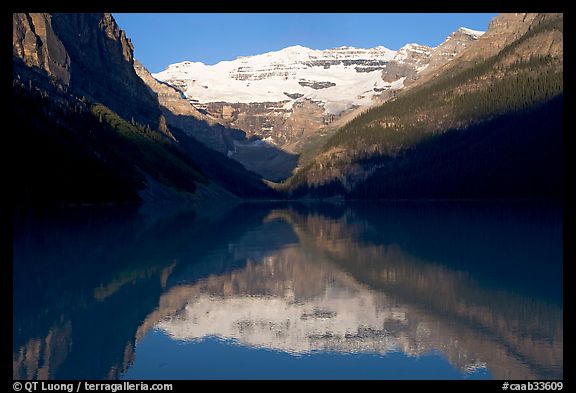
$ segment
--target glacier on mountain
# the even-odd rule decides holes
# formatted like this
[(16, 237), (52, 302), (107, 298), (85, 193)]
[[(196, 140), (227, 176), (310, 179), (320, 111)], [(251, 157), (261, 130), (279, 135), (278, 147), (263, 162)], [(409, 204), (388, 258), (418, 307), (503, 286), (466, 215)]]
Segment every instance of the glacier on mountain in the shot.
[(164, 71), (154, 74), (155, 78), (179, 87), (187, 97), (192, 98), (198, 103), (221, 102), (246, 103), (265, 102), (290, 102), (307, 99), (325, 104), (326, 113), (337, 113), (355, 106), (370, 105), (373, 96), (379, 95), (382, 90), (393, 88), (392, 83), (386, 82), (381, 77), (382, 69), (393, 59), (397, 52), (381, 46), (369, 49), (346, 47), (324, 50), (316, 50), (298, 46), (293, 46), (278, 51), (247, 57), (240, 57), (231, 61), (223, 61), (213, 65), (187, 61), (171, 65)]

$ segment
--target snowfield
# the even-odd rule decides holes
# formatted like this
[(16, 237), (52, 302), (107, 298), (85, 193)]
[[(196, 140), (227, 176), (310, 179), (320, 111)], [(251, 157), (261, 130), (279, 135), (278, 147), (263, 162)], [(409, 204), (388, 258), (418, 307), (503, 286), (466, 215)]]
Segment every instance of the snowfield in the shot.
[[(166, 70), (152, 75), (157, 79), (170, 84), (180, 89), (188, 99), (196, 105), (218, 102), (235, 103), (249, 103), (278, 102), (280, 108), (290, 110), (295, 102), (307, 99), (320, 103), (328, 114), (338, 114), (353, 107), (370, 105), (374, 96), (380, 95), (383, 91), (403, 89), (405, 76), (389, 83), (383, 80), (382, 74), (389, 63), (402, 64), (414, 57), (427, 58), (437, 49), (413, 43), (408, 44), (396, 51), (380, 46), (368, 49), (357, 48), (345, 46), (333, 49), (317, 50), (299, 46), (293, 46), (276, 51), (254, 56), (243, 56), (231, 61), (222, 61), (214, 65), (186, 61), (170, 65)], [(483, 32), (460, 27), (458, 31), (477, 39)], [(419, 73), (428, 68), (426, 64), (415, 69)]]
[[(355, 105), (369, 105), (374, 95), (379, 94), (375, 89), (385, 89), (401, 87), (401, 83), (387, 83), (382, 80), (382, 67), (396, 56), (396, 52), (382, 47), (363, 49), (347, 47), (325, 50), (315, 50), (299, 46), (293, 46), (279, 51), (248, 57), (240, 57), (232, 61), (223, 61), (213, 65), (187, 61), (171, 65), (164, 71), (152, 75), (157, 79), (182, 88), (185, 95), (199, 103), (220, 102), (242, 103), (265, 102), (285, 102), (284, 108), (289, 109), (296, 100), (308, 99), (324, 103), (327, 112), (336, 114)], [(364, 67), (376, 67), (379, 68), (369, 72), (357, 72)], [(311, 87), (315, 82), (330, 87)], [(286, 94), (303, 96), (296, 98), (291, 98)]]

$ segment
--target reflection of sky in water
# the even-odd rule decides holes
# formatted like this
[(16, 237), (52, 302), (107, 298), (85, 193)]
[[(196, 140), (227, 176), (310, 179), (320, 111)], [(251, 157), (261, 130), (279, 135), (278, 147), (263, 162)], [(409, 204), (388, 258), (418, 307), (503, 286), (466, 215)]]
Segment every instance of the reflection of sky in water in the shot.
[(385, 205), (254, 205), (242, 206), (209, 221), (192, 215), (162, 218), (152, 222), (130, 216), (115, 220), (114, 213), (104, 221), (100, 213), (87, 227), (85, 215), (33, 224), (36, 231), (15, 241), (15, 291), (14, 376), (24, 378), (306, 378), (455, 379), (469, 378), (534, 379), (561, 378), (563, 346), (561, 289), (562, 249), (561, 216), (557, 210), (520, 205), (437, 203), (410, 203)]
[(441, 354), (431, 353), (416, 357), (410, 357), (400, 352), (392, 352), (384, 356), (364, 353), (360, 354), (349, 354), (329, 351), (303, 355), (288, 354), (284, 352), (246, 346), (232, 340), (223, 340), (213, 337), (208, 337), (202, 340), (183, 344), (170, 338), (160, 330), (153, 330), (139, 344), (137, 350), (137, 360), (123, 378), (127, 379), (156, 378), (181, 379), (195, 378), (204, 379), (360, 379), (491, 379), (490, 373), (485, 367), (469, 372), (463, 372), (454, 368)]

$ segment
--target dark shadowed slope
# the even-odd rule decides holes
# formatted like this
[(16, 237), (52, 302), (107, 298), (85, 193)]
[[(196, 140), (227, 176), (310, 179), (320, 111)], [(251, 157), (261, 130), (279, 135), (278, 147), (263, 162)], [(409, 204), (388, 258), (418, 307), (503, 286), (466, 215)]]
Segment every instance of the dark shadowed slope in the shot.
[[(370, 110), (346, 124), (326, 143), (316, 159), (292, 178), (288, 188), (292, 196), (325, 196), (342, 195), (365, 198), (390, 197), (450, 197), (557, 196), (561, 194), (563, 113), (563, 18), (561, 14), (544, 14), (529, 18), (516, 18), (514, 23), (498, 23), (508, 15), (499, 16), (491, 25), (489, 31), (469, 48), (440, 74), (379, 107)], [(500, 49), (487, 55), (485, 47)]]
[(135, 73), (132, 44), (109, 14), (13, 14), (13, 129), (10, 135), (16, 166), (14, 187), (16, 200), (21, 203), (93, 203), (150, 200), (158, 202), (173, 200), (192, 202), (207, 198), (229, 201), (242, 197), (269, 197), (274, 195), (261, 178), (225, 156), (206, 148), (192, 137), (168, 128), (157, 97)]

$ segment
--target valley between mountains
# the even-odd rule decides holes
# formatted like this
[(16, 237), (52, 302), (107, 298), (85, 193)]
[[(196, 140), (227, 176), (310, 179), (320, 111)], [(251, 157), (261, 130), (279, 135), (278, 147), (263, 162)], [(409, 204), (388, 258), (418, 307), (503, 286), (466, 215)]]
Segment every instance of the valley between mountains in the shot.
[(190, 203), (252, 199), (557, 198), (563, 191), (563, 14), (541, 13), (500, 14), (492, 20), (486, 32), (460, 27), (435, 48), (409, 42), (397, 51), (381, 46), (370, 48), (341, 47), (321, 50), (295, 45), (281, 50), (208, 65), (191, 59), (171, 65), (159, 73), (151, 73), (134, 56), (134, 46), (111, 14), (14, 13), (13, 18), (13, 61), (12, 114), (18, 129), (9, 134), (18, 172), (14, 180), (15, 202), (19, 205), (134, 202), (151, 204)]

